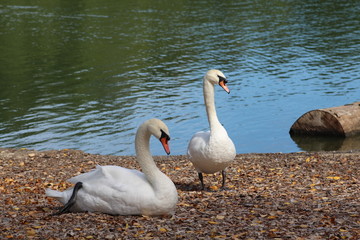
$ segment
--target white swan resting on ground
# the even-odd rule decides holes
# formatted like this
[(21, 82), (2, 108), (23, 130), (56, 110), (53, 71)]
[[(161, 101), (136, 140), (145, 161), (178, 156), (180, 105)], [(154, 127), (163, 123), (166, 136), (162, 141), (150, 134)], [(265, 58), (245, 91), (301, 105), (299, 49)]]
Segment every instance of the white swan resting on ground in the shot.
[(221, 171), (223, 179), (222, 184), (222, 190), (225, 186), (225, 169), (234, 159), (236, 155), (236, 150), (232, 141), (229, 137), (226, 130), (218, 120), (215, 107), (214, 96), (214, 85), (218, 83), (227, 93), (231, 93), (226, 84), (227, 82), (226, 78), (222, 72), (218, 70), (209, 70), (205, 75), (203, 81), (203, 89), (204, 99), (208, 120), (210, 127), (210, 131), (206, 132), (197, 132), (191, 139), (188, 145), (188, 156), (198, 173), (202, 189), (204, 189), (203, 177), (202, 173), (210, 174)]
[(161, 120), (155, 119), (151, 119), (144, 122), (137, 130), (135, 141), (135, 147), (137, 160), (143, 172), (138, 171), (117, 166), (97, 166), (94, 170), (69, 179), (68, 182), (75, 183), (75, 187), (68, 189), (63, 192), (47, 189), (45, 195), (55, 198), (65, 205), (60, 211), (54, 214), (61, 214), (67, 212), (77, 212), (81, 211), (100, 212), (115, 215), (173, 215), (178, 199), (177, 191), (173, 182), (163, 173), (157, 167), (151, 155), (149, 148), (149, 144), (150, 136), (152, 135), (159, 139), (163, 146), (167, 154), (170, 154), (168, 140), (170, 140), (168, 128)]

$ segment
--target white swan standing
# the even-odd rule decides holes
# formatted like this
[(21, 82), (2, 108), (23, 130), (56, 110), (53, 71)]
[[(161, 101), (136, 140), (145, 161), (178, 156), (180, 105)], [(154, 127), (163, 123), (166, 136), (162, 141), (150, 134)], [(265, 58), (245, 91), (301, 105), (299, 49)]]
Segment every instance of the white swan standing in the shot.
[(204, 99), (208, 120), (210, 127), (210, 131), (206, 132), (197, 132), (191, 139), (188, 145), (188, 156), (198, 173), (202, 189), (204, 189), (203, 177), (202, 173), (211, 174), (217, 172), (222, 171), (222, 190), (225, 186), (225, 169), (234, 159), (236, 155), (236, 150), (232, 141), (229, 137), (226, 130), (218, 120), (215, 107), (214, 96), (214, 85), (218, 83), (227, 93), (231, 93), (226, 84), (227, 82), (226, 78), (222, 72), (218, 70), (209, 70), (205, 75), (203, 81), (203, 89)]
[(137, 130), (135, 141), (135, 147), (137, 160), (142, 169), (143, 173), (136, 170), (124, 168), (117, 166), (98, 166), (93, 170), (67, 180), (76, 185), (72, 188), (68, 189), (63, 192), (47, 189), (45, 195), (55, 198), (65, 205), (60, 211), (54, 214), (61, 214), (67, 212), (77, 212), (81, 211), (100, 212), (115, 215), (173, 215), (178, 200), (178, 196), (176, 188), (173, 182), (163, 173), (157, 167), (151, 155), (149, 148), (149, 144), (150, 136), (152, 135), (159, 139), (163, 146), (167, 154), (170, 154), (168, 140), (170, 140), (168, 128), (161, 120), (155, 119), (151, 119), (144, 122)]

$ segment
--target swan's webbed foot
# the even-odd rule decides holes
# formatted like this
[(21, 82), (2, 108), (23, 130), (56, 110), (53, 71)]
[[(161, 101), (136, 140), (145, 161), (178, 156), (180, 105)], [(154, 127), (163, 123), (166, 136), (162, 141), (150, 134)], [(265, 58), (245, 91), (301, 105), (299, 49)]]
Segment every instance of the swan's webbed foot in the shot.
[(51, 214), (52, 216), (56, 215), (60, 215), (64, 213), (68, 213), (71, 207), (75, 204), (76, 200), (77, 192), (82, 188), (83, 184), (82, 182), (77, 182), (74, 187), (73, 190), (73, 192), (68, 202), (57, 212), (53, 214)]
[(203, 180), (203, 174), (200, 172), (198, 172), (198, 176), (201, 183), (201, 190), (204, 190), (205, 188), (205, 186)]

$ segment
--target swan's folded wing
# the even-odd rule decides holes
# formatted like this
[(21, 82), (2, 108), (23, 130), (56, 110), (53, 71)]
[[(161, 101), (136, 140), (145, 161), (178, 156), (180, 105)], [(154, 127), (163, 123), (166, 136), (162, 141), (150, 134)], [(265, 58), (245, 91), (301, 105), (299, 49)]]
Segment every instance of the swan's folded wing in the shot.
[(68, 179), (68, 181), (75, 184), (75, 183), (80, 182), (87, 182), (95, 180), (105, 179), (109, 180), (120, 181), (120, 182), (129, 177), (132, 179), (137, 178), (141, 178), (143, 177), (143, 173), (133, 169), (129, 169), (117, 166), (102, 166), (98, 165), (95, 167), (97, 168), (90, 171)]
[(73, 181), (83, 181), (82, 200), (82, 205), (81, 209), (88, 211), (96, 211), (108, 213), (120, 213), (124, 215), (133, 214), (140, 214), (140, 207), (153, 197), (153, 189), (143, 173), (133, 169), (128, 169), (116, 166), (98, 166), (95, 170), (85, 174), (80, 175), (71, 179)]
[(114, 187), (119, 191), (124, 191), (123, 186), (130, 185), (128, 186), (147, 184), (147, 180), (143, 173), (137, 170), (133, 169), (129, 169), (117, 166), (100, 166), (98, 165), (95, 169), (89, 172), (70, 178), (68, 181), (74, 184), (78, 182), (88, 183), (94, 186), (105, 186), (103, 185)]
[(102, 167), (98, 165), (99, 166), (95, 167), (97, 168), (90, 171), (79, 175), (71, 178), (66, 181), (69, 181), (71, 183), (84, 182), (94, 179), (98, 179), (105, 176), (102, 170)]
[(200, 132), (196, 132), (198, 133), (194, 134), (189, 143), (188, 148), (188, 155), (190, 158), (193, 157), (194, 154), (197, 154), (203, 151), (208, 143), (210, 138), (210, 132), (208, 131), (206, 132), (202, 131)]

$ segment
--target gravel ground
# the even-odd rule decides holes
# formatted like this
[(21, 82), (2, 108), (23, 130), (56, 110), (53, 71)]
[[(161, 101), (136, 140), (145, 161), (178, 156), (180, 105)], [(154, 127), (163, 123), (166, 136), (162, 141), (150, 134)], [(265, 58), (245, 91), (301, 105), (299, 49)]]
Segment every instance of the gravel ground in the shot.
[(227, 172), (227, 190), (223, 191), (219, 189), (221, 182), (221, 174), (204, 175), (205, 184), (208, 188), (201, 192), (196, 172), (185, 156), (165, 156), (155, 157), (157, 164), (176, 184), (180, 196), (175, 215), (168, 218), (140, 216), (113, 216), (100, 213), (71, 213), (58, 216), (51, 216), (61, 204), (43, 195), (46, 187), (63, 190), (71, 185), (65, 179), (93, 169), (97, 164), (102, 165), (116, 164), (124, 167), (140, 169), (134, 157), (94, 155), (74, 150), (46, 151), (41, 152), (24, 149), (0, 149), (0, 188), (1, 198), (0, 239), (208, 239), (212, 238), (223, 239), (360, 239), (360, 152), (343, 153), (335, 152), (276, 154), (239, 154)]

